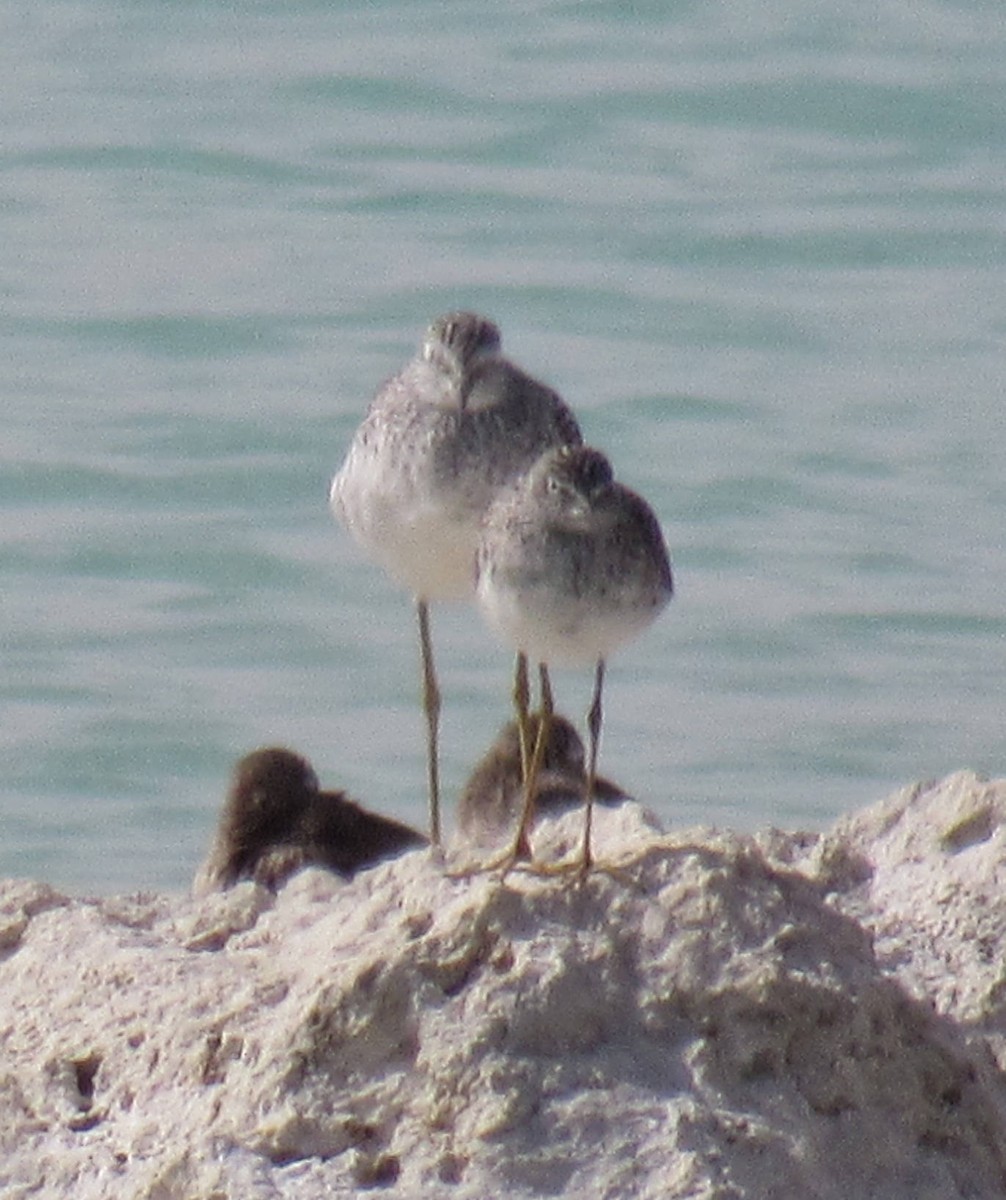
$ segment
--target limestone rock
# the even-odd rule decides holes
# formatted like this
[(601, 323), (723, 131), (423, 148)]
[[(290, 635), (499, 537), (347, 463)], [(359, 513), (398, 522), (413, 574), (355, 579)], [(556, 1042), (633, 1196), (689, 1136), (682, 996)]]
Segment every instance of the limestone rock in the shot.
[[(939, 785), (909, 789), (821, 835), (660, 834), (642, 813), (598, 827), (597, 850), (614, 871), (594, 874), (583, 886), (523, 872), (456, 878), (423, 849), (345, 881), (312, 868), (296, 876), (274, 897), (250, 883), (202, 899), (156, 896), (71, 899), (41, 885), (8, 880), (0, 889), (0, 1197), (297, 1200), (371, 1192), (441, 1198), (558, 1196), (722, 1200), (989, 1200), (1006, 1195), (1006, 1107), (996, 1051), (1002, 1031), (1002, 828), (1006, 786), (959, 774)], [(555, 821), (555, 847), (576, 846), (579, 815)]]

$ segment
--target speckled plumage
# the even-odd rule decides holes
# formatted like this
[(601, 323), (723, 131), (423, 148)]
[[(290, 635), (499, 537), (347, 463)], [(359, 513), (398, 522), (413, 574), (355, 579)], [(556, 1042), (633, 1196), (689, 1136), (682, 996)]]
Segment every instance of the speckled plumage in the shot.
[(440, 317), (429, 327), (419, 355), (379, 389), (353, 439), (343, 465), (332, 481), (329, 496), (332, 511), (356, 541), (396, 580), (413, 593), (418, 614), (427, 736), (427, 761), (431, 840), (440, 842), (438, 742), (440, 702), (429, 627), (429, 601), (471, 598), (474, 585), (474, 557), (483, 516), (499, 490), (528, 468), (546, 448), (581, 443), (578, 423), (559, 395), (502, 356), (499, 328), (491, 321), (474, 313), (459, 312)]
[(525, 477), (499, 496), (487, 515), (477, 555), (477, 590), (480, 606), (491, 626), (534, 661), (556, 664), (594, 663), (643, 631), (669, 602), (673, 588), (669, 558), (657, 520), (647, 502), (614, 479), (608, 459), (596, 449), (580, 446), (545, 453)]
[(526, 470), (546, 448), (581, 442), (577, 421), (559, 395), (501, 355), (499, 330), (491, 321), (471, 313), (457, 313), (439, 318), (430, 326), (419, 355), (379, 389), (330, 488), (332, 511), (364, 549), (416, 597), (432, 600), (468, 598), (473, 586), (472, 564), (482, 516), (500, 488)]
[[(648, 627), (671, 599), (673, 587), (669, 557), (657, 519), (647, 503), (633, 491), (616, 482), (608, 459), (596, 449), (581, 445), (546, 451), (527, 473), (497, 497), (486, 515), (477, 552), (477, 598), (486, 620), (522, 654), (540, 663), (543, 711), (550, 712), (549, 664), (595, 664), (595, 684), (587, 721), (590, 740), (585, 791), (585, 826), (580, 868), (584, 874), (592, 863), (590, 840), (592, 808), (596, 793), (596, 765), (602, 719), (602, 694), (606, 659), (610, 653)], [(530, 755), (521, 815), (505, 868), (525, 854), (536, 801), (539, 752)]]

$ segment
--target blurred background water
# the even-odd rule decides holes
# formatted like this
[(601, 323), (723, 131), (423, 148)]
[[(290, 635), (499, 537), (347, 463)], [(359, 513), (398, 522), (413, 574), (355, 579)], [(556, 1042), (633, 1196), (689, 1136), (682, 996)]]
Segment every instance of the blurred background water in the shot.
[[(429, 319), (456, 306), (481, 310), (501, 323), (506, 351), (573, 403), (587, 435), (659, 512), (672, 550), (679, 594), (657, 626), (611, 662), (602, 768), (673, 823), (817, 828), (906, 782), (958, 768), (1001, 772), (1006, 654), (1002, 376), (1006, 327), (1006, 26), (998, 3), (835, 0), (681, 3), (265, 2), (41, 2), (4, 6), (0, 44), (0, 316), (3, 419), (0, 425), (0, 870), (84, 891), (185, 887), (210, 835), (233, 758), (260, 743), (285, 742), (309, 755), (323, 780), (386, 812), (424, 824), (423, 748), (412, 606), (329, 518), (325, 490), (376, 385), (412, 355)], [(510, 653), (490, 640), (474, 610), (439, 607), (433, 617), (445, 698), (444, 777), (450, 799), (508, 711)], [(589, 700), (590, 672), (557, 675), (559, 707), (578, 718)]]

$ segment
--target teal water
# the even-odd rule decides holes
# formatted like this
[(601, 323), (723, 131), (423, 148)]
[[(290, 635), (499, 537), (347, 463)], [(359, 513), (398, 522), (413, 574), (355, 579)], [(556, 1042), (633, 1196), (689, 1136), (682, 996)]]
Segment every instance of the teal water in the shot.
[[(1006, 25), (996, 3), (512, 3), (56, 3), (6, 8), (0, 45), (0, 379), (0, 647), (0, 873), (37, 876), (80, 891), (185, 886), (208, 840), (232, 759), (261, 742), (286, 742), (310, 756), (325, 782), (417, 824), (426, 820), (411, 606), (329, 519), (325, 489), (374, 388), (412, 353), (428, 319), (451, 307), (475, 307), (499, 321), (509, 353), (561, 391), (624, 479), (655, 505), (672, 549), (679, 595), (658, 625), (611, 663), (602, 768), (675, 824), (820, 826), (903, 783), (965, 766), (1002, 772), (1006, 644), (1002, 379), (1006, 362)], [(509, 659), (470, 610), (439, 608), (434, 624), (445, 695), (444, 773), (452, 793), (506, 714)], [(589, 672), (557, 677), (559, 706), (576, 717), (588, 704)]]

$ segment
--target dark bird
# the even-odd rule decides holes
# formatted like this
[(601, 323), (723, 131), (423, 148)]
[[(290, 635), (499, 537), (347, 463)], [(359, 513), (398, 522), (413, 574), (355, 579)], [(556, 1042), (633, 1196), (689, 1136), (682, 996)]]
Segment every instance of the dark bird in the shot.
[[(473, 770), (461, 795), (458, 810), (458, 827), (462, 838), (480, 844), (494, 844), (514, 836), (524, 800), (524, 788), (519, 729), (516, 719), (502, 726), (497, 737)], [(541, 814), (566, 812), (583, 805), (587, 781), (586, 756), (583, 742), (572, 723), (562, 715), (552, 713), (540, 771), (536, 780), (532, 823)], [(629, 798), (619, 786), (603, 777), (594, 780), (594, 801), (604, 804), (616, 804)], [(540, 713), (529, 714), (529, 744), (534, 745), (540, 726)], [(524, 844), (519, 857), (530, 858), (529, 847)]]
[(315, 771), (304, 758), (285, 748), (271, 747), (251, 752), (236, 763), (211, 851), (196, 876), (194, 890), (198, 893), (225, 889), (249, 878), (274, 891), (294, 872), (306, 866), (321, 866), (346, 878), (382, 860), (428, 843), (424, 836), (403, 823), (371, 813), (339, 791), (321, 791)]

